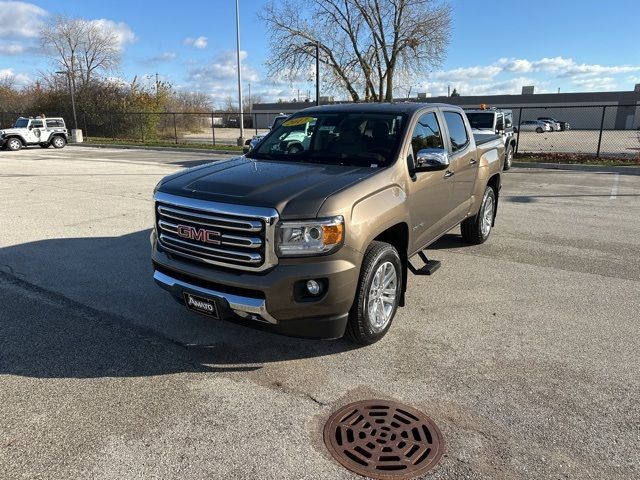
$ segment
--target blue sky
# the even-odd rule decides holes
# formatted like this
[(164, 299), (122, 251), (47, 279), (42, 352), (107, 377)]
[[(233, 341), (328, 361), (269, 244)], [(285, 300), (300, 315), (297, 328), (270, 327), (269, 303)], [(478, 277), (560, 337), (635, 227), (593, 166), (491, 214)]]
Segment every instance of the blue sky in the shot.
[[(569, 1), (537, 2), (452, 0), (453, 13), (452, 38), (442, 70), (405, 82), (395, 93), (400, 96), (412, 88), (412, 93), (425, 91), (435, 96), (444, 93), (449, 85), (463, 94), (518, 93), (523, 84), (534, 84), (538, 92), (612, 90), (632, 90), (635, 83), (640, 83), (640, 45), (635, 24), (640, 15), (640, 2), (631, 0), (600, 2)], [(206, 91), (219, 105), (226, 96), (235, 94), (235, 0), (182, 1), (64, 1), (35, 0), (31, 2), (0, 2), (0, 77), (12, 75), (20, 85), (36, 80), (40, 72), (49, 68), (46, 58), (38, 54), (34, 37), (39, 22), (56, 13), (103, 21), (103, 25), (119, 33), (122, 45), (123, 63), (119, 76), (129, 80), (136, 75), (144, 81), (155, 72), (179, 89), (190, 91)], [(313, 90), (313, 83), (291, 85), (271, 82), (267, 79), (264, 64), (268, 54), (268, 33), (256, 15), (266, 0), (240, 0), (245, 85), (251, 81), (253, 93), (258, 93), (266, 100), (295, 97), (298, 91)]]

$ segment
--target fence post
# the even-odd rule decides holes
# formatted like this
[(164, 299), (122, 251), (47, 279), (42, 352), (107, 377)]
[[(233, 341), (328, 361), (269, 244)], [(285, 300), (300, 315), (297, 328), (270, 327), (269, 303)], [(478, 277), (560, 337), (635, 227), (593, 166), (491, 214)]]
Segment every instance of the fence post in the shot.
[(605, 115), (607, 106), (603, 106), (601, 121), (599, 135), (597, 150), (596, 157), (598, 158), (600, 157), (601, 145), (602, 140), (604, 123), (605, 119)]
[(215, 147), (216, 142), (215, 141), (215, 137), (214, 118), (214, 114), (212, 111), (211, 115), (211, 119), (212, 137), (212, 143)]
[(176, 123), (176, 115), (177, 114), (173, 113), (173, 122), (174, 130), (175, 144), (178, 144), (177, 128)]
[(140, 126), (141, 136), (142, 143), (145, 143), (144, 134), (143, 121), (142, 123), (143, 118), (142, 113), (139, 113), (139, 122)]
[(113, 140), (114, 142), (116, 139), (116, 133), (114, 119), (114, 115), (112, 112), (110, 116), (112, 134)]
[(254, 118), (253, 118), (255, 130), (255, 135), (258, 135), (257, 115), (257, 113), (255, 113), (253, 114)]
[(515, 157), (518, 154), (519, 142), (519, 140), (521, 127), (523, 107), (520, 107), (519, 112), (518, 126), (517, 130), (516, 147), (514, 154)]
[(83, 117), (84, 133), (84, 137), (87, 139), (89, 139), (88, 131), (87, 126), (86, 116), (86, 112), (83, 112)]

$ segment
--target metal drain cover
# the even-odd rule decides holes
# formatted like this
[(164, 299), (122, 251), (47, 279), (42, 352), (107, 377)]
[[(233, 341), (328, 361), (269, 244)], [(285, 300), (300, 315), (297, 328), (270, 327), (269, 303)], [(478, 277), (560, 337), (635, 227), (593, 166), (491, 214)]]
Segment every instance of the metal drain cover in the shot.
[(408, 479), (424, 473), (434, 467), (440, 459), (444, 449), (444, 443), (441, 432), (432, 420), (419, 411), (396, 402), (383, 400), (367, 400), (353, 403), (343, 407), (331, 415), (324, 428), (324, 442), (333, 457), (346, 468), (363, 476), (385, 480), (399, 480)]

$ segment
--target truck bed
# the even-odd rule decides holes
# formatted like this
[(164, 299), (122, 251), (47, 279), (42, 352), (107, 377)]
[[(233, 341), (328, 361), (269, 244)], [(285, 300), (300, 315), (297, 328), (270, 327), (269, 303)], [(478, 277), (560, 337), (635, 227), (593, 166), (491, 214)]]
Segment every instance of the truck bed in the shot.
[(475, 141), (476, 145), (479, 146), (492, 141), (493, 140), (501, 138), (500, 135), (494, 134), (479, 134), (475, 133), (473, 134)]

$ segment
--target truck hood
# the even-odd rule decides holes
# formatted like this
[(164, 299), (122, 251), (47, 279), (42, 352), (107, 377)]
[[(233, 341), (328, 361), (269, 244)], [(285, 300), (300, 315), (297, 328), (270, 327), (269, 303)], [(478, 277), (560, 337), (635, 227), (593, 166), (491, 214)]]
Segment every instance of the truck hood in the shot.
[(225, 203), (275, 208), (283, 218), (314, 218), (327, 197), (376, 173), (376, 169), (358, 167), (323, 165), (301, 163), (254, 160), (240, 157), (194, 168), (179, 172), (163, 180), (158, 190), (165, 193)]
[(0, 129), (0, 133), (2, 133), (6, 135), (13, 134), (20, 134), (20, 135), (24, 133), (25, 129), (12, 128), (8, 128), (6, 129)]

